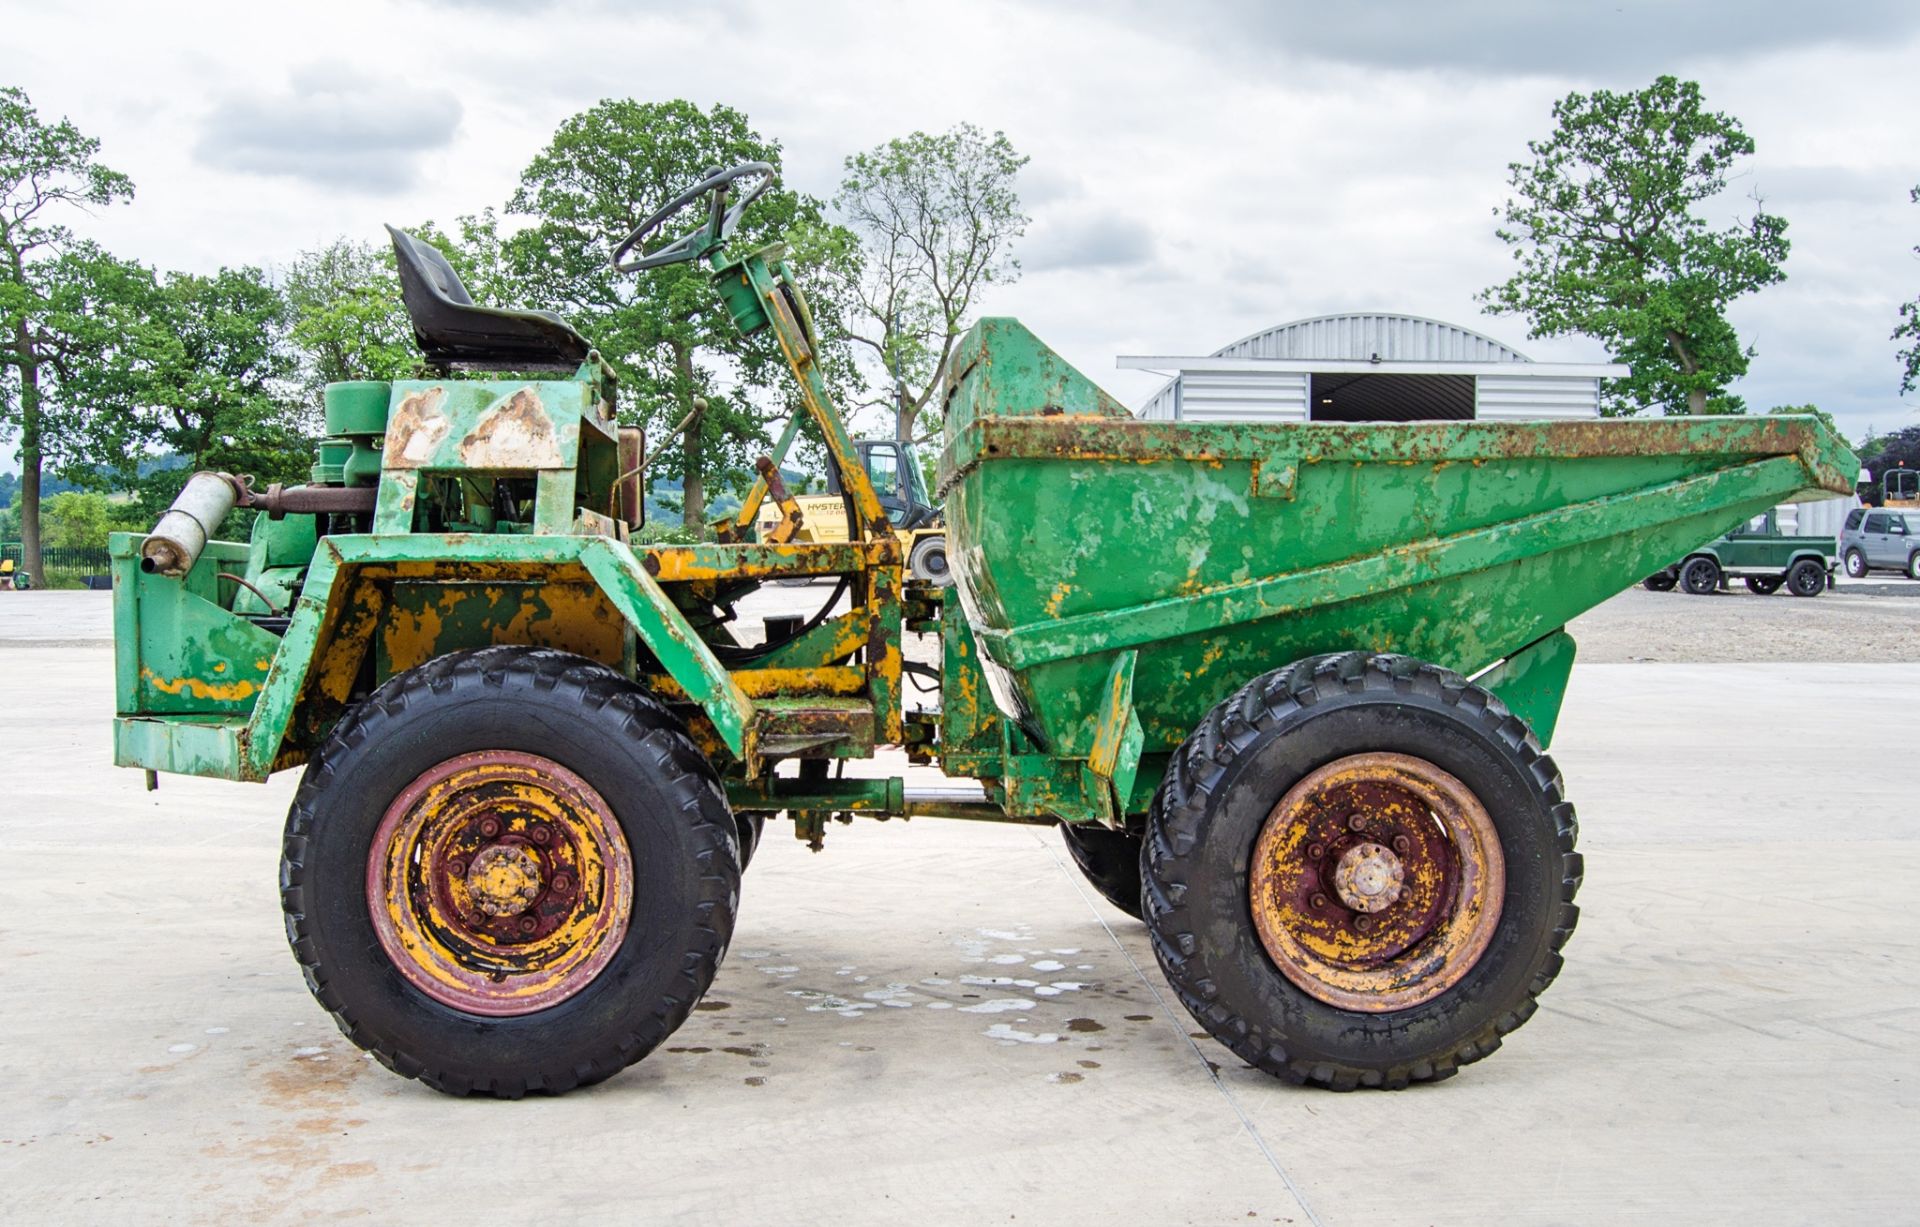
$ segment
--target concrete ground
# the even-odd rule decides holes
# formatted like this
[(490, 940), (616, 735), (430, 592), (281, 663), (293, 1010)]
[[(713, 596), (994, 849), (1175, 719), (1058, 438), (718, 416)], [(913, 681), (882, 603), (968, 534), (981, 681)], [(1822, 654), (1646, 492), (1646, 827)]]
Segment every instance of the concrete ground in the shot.
[(1920, 869), (1920, 809), (1906, 764), (1920, 664), (1590, 663), (1576, 670), (1555, 752), (1580, 813), (1588, 873), (1566, 968), (1534, 1019), (1493, 1056), (1440, 1086), (1346, 1095), (1290, 1088), (1242, 1067), (1171, 1001), (1138, 925), (1091, 896), (1050, 831), (923, 820), (831, 828), (825, 853), (812, 856), (777, 823), (745, 881), (739, 933), (709, 998), (663, 1050), (602, 1086), (558, 1100), (452, 1101), (380, 1070), (340, 1037), (306, 992), (282, 938), (275, 888), (279, 828), (295, 775), (259, 787), (170, 778), (149, 795), (138, 773), (106, 767), (111, 653), (86, 643), (104, 633), (104, 599), (78, 594), (0, 595), (0, 865), (0, 1216), (17, 1222), (575, 1221), (743, 1223), (1587, 1223), (1912, 1221), (1920, 1091), (1906, 1063), (1920, 1048), (1920, 936), (1905, 898)]

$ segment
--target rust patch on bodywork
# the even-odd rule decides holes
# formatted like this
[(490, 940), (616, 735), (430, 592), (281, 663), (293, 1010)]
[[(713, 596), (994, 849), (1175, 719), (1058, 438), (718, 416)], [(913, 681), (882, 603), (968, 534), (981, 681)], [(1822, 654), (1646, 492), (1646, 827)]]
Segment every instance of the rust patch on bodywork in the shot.
[(537, 392), (531, 387), (520, 389), (488, 410), (458, 445), (462, 464), (481, 470), (518, 470), (558, 468), (561, 464), (561, 455), (552, 421)]
[(389, 423), (384, 449), (384, 463), (391, 468), (416, 468), (428, 463), (451, 428), (451, 422), (442, 409), (446, 396), (445, 389), (437, 386), (408, 394), (394, 410)]

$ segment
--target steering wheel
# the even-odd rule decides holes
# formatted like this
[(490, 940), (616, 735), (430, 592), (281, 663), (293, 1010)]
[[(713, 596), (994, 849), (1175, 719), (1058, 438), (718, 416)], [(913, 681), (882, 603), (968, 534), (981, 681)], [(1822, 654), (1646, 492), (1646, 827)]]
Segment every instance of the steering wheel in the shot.
[[(710, 171), (703, 179), (654, 212), (628, 235), (612, 256), (612, 267), (618, 272), (636, 272), (700, 258), (724, 242), (736, 228), (745, 209), (774, 183), (778, 175), (771, 163), (743, 162), (728, 169)], [(634, 258), (632, 252), (671, 219), (710, 192), (711, 199), (706, 223), (648, 254)], [(757, 177), (757, 181), (728, 205), (729, 190), (736, 181)]]

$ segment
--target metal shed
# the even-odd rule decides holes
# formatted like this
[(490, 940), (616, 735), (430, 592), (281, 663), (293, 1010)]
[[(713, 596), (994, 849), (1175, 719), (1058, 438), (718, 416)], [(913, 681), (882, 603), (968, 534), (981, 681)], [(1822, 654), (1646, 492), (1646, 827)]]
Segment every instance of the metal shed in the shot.
[(1171, 372), (1174, 377), (1137, 412), (1146, 419), (1306, 421), (1529, 420), (1597, 417), (1601, 379), (1624, 377), (1630, 368), (1616, 363), (1541, 363), (1486, 335), (1439, 320), (1402, 314), (1364, 313), (1311, 317), (1260, 331), (1206, 356), (1148, 355), (1119, 357), (1120, 368)]

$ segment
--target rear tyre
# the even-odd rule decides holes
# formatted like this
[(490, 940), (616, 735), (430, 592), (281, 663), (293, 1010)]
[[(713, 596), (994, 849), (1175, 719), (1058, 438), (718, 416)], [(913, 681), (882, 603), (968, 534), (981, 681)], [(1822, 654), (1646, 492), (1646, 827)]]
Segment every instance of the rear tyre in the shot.
[(280, 870), (288, 938), (313, 994), (349, 1038), (393, 1071), (451, 1094), (517, 1098), (530, 1091), (558, 1093), (601, 1080), (646, 1055), (680, 1025), (710, 984), (732, 933), (739, 885), (737, 829), (716, 775), (674, 715), (615, 671), (580, 657), (544, 649), (500, 647), (451, 654), (393, 678), (347, 714), (309, 764), (289, 815)]
[(1801, 559), (1787, 571), (1786, 584), (1791, 594), (1798, 597), (1812, 597), (1820, 595), (1826, 590), (1828, 577), (1824, 567), (1812, 559)]
[(763, 834), (767, 813), (754, 811), (736, 811), (734, 815), (737, 829), (740, 867), (743, 873), (753, 858)]
[(1676, 585), (1677, 580), (1672, 570), (1663, 570), (1647, 577), (1642, 582), (1642, 586), (1650, 591), (1659, 592), (1671, 591)]
[(1142, 918), (1141, 885), (1141, 854), (1143, 837), (1140, 833), (1113, 829), (1088, 823), (1062, 823), (1060, 828), (1070, 854), (1077, 868), (1103, 898), (1136, 919)]
[(1697, 557), (1688, 560), (1683, 566), (1680, 573), (1680, 585), (1688, 593), (1694, 595), (1712, 595), (1717, 591), (1721, 580), (1720, 568), (1712, 558)]
[(1844, 570), (1848, 577), (1855, 579), (1865, 578), (1868, 572), (1868, 567), (1862, 551), (1856, 548), (1850, 548), (1845, 553), (1843, 559)]
[(1746, 577), (1744, 582), (1749, 591), (1762, 596), (1771, 595), (1779, 589), (1784, 581), (1782, 577), (1775, 576), (1763, 577)]
[(943, 587), (951, 585), (952, 579), (944, 535), (925, 537), (913, 547), (909, 559), (909, 569), (912, 577)]
[(1405, 657), (1355, 653), (1310, 659), (1256, 679), (1213, 710), (1174, 755), (1149, 821), (1143, 865), (1145, 915), (1156, 956), (1176, 994), (1206, 1030), (1251, 1065), (1290, 1081), (1344, 1090), (1440, 1079), (1487, 1055), (1528, 1018), (1555, 975), (1578, 915), (1573, 901), (1582, 873), (1573, 808), (1563, 799), (1559, 774), (1523, 722), (1493, 695), (1446, 670)]

